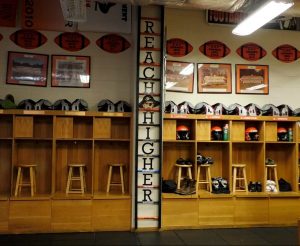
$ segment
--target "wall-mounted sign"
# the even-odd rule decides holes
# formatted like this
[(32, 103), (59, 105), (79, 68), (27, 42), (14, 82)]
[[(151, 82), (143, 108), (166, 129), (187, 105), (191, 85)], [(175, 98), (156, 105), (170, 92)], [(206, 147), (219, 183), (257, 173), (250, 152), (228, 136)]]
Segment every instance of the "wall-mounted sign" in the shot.
[(242, 45), (236, 50), (237, 54), (244, 59), (250, 61), (255, 61), (259, 60), (264, 57), (267, 53), (266, 50), (257, 44), (255, 43), (250, 43), (250, 42)]
[(22, 29), (15, 32), (10, 35), (10, 40), (14, 42), (17, 45), (23, 48), (28, 49), (32, 49), (37, 48), (43, 45), (47, 40), (46, 36), (39, 32), (34, 30), (26, 29)]
[(230, 52), (230, 50), (227, 45), (219, 41), (215, 40), (211, 40), (203, 44), (199, 47), (200, 52), (206, 56), (212, 59), (218, 59), (226, 57)]
[(284, 44), (286, 45), (281, 45), (276, 48), (272, 51), (272, 55), (277, 59), (280, 61), (287, 63), (293, 62), (297, 60), (299, 58), (300, 54), (298, 50), (294, 47), (288, 44)]
[(17, 12), (18, 0), (1, 0), (0, 5), (0, 26), (9, 27), (15, 27), (16, 25), (16, 16)]
[(138, 47), (139, 47), (138, 61), (139, 67), (137, 73), (137, 99), (136, 103), (137, 107), (136, 127), (137, 131), (136, 138), (136, 172), (135, 223), (135, 228), (160, 228), (161, 224), (160, 215), (161, 197), (160, 193), (161, 177), (161, 152), (162, 144), (161, 140), (162, 108), (162, 70), (161, 68), (163, 63), (162, 54), (163, 21), (162, 14), (163, 8), (158, 6), (146, 6), (139, 8), (139, 35), (140, 35)]
[(168, 55), (175, 57), (181, 57), (185, 56), (191, 52), (193, 50), (193, 46), (191, 44), (184, 40), (179, 38), (173, 38), (168, 40), (167, 41), (166, 50)]
[(79, 51), (83, 49), (88, 46), (90, 42), (88, 38), (81, 34), (76, 32), (64, 32), (57, 36), (54, 41), (60, 47), (65, 50), (74, 52), (75, 51)]

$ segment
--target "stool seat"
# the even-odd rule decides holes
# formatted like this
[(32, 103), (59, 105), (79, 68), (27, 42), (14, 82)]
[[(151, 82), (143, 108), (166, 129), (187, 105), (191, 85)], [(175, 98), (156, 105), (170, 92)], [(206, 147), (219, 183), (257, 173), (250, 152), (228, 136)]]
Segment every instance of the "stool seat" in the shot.
[[(238, 164), (232, 164), (233, 172), (233, 178), (232, 176), (233, 182), (232, 180), (233, 186), (232, 190), (234, 194), (237, 191), (241, 191), (248, 192), (248, 186), (246, 174), (246, 164), (236, 163)], [(242, 184), (243, 182), (243, 186)]]
[(191, 170), (193, 165), (191, 164), (177, 164), (176, 162), (175, 167), (177, 167), (177, 189), (180, 189), (180, 186), (181, 180), (185, 179), (182, 176), (182, 168), (185, 168), (187, 171), (187, 175), (191, 180), (192, 178), (192, 170)]
[[(200, 166), (200, 163), (197, 167), (197, 191), (198, 189), (198, 185), (201, 184), (206, 184), (206, 188), (210, 193), (212, 190), (211, 174), (210, 167), (211, 169), (211, 165), (209, 164), (201, 164)], [(205, 168), (205, 179), (201, 180), (200, 179), (201, 168)]]
[[(107, 183), (106, 192), (109, 193), (110, 191), (110, 187), (113, 186), (121, 186), (122, 194), (126, 193), (125, 192), (124, 178), (123, 167), (126, 165), (122, 163), (109, 163), (108, 165), (109, 169)], [(112, 182), (112, 178), (114, 167), (120, 168), (119, 169), (120, 181)]]
[[(17, 169), (17, 176), (15, 190), (14, 195), (17, 196), (21, 194), (22, 188), (23, 187), (30, 187), (30, 193), (33, 197), (36, 191), (36, 169), (37, 165), (35, 164), (18, 164), (15, 166)], [(27, 182), (26, 183), (23, 179), (24, 173), (27, 168), (28, 170), (28, 177), (29, 181)]]
[(276, 186), (276, 187), (279, 192), (279, 186), (277, 172), (277, 164), (266, 164), (265, 167), (265, 181), (266, 183), (268, 179), (272, 180), (274, 177), (274, 179)]
[[(77, 193), (84, 194), (86, 190), (86, 186), (85, 173), (86, 164), (82, 163), (72, 163), (68, 164), (68, 175), (67, 182), (66, 193), (67, 195), (70, 193)], [(73, 181), (79, 181), (79, 188), (74, 188), (73, 185)], [(79, 174), (78, 176), (75, 176), (74, 173), (76, 169), (78, 170)]]

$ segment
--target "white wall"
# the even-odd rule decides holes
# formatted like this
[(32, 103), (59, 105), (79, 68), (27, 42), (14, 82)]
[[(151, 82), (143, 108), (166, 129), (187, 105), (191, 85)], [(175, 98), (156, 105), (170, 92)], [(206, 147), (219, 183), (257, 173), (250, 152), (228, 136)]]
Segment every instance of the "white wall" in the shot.
[[(274, 58), (272, 54), (273, 49), (283, 44), (289, 44), (300, 50), (300, 32), (272, 30), (262, 29), (249, 36), (242, 37), (236, 36), (231, 33), (233, 26), (227, 26), (207, 25), (205, 18), (205, 12), (197, 10), (182, 10), (168, 8), (166, 12), (167, 39), (174, 38), (181, 38), (189, 42), (194, 48), (192, 52), (184, 57), (179, 58), (168, 56), (167, 59), (177, 61), (185, 61), (197, 63), (232, 63), (232, 94), (197, 94), (197, 75), (195, 72), (194, 90), (193, 94), (187, 93), (166, 92), (166, 100), (172, 100), (177, 103), (187, 100), (194, 104), (201, 102), (205, 102), (212, 104), (219, 102), (229, 105), (233, 103), (239, 103), (243, 105), (250, 103), (255, 103), (261, 106), (267, 103), (272, 103), (276, 105), (283, 104), (288, 104), (294, 109), (300, 107), (300, 59), (292, 63), (283, 63)], [(247, 95), (235, 94), (235, 64), (254, 64), (269, 65), (269, 95)], [(210, 40), (218, 40), (225, 43), (231, 49), (231, 53), (225, 58), (216, 60), (208, 58), (199, 52), (199, 46)], [(254, 42), (261, 46), (267, 51), (267, 55), (263, 58), (255, 62), (250, 62), (240, 58), (236, 51), (238, 47), (247, 42)]]
[[(4, 37), (0, 42), (0, 98), (4, 98), (6, 94), (10, 93), (14, 96), (17, 103), (26, 98), (37, 100), (42, 98), (47, 99), (53, 103), (58, 99), (65, 98), (72, 101), (78, 98), (82, 98), (88, 102), (90, 110), (97, 110), (97, 103), (101, 100), (107, 98), (115, 102), (119, 100), (126, 100), (132, 104), (134, 92), (132, 80), (134, 82), (135, 75), (133, 71), (133, 55), (135, 55), (134, 48), (135, 42), (131, 35), (123, 35), (131, 44), (130, 48), (118, 54), (112, 54), (104, 51), (96, 46), (96, 40), (107, 33), (100, 33), (82, 32), (90, 41), (90, 45), (84, 49), (78, 52), (69, 52), (64, 50), (55, 44), (54, 39), (61, 32), (39, 31), (46, 36), (48, 40), (45, 44), (38, 48), (31, 50), (21, 48), (10, 41), (9, 36), (18, 29), (12, 28), (5, 28), (1, 27), (0, 32)], [(46, 54), (49, 54), (48, 75), (47, 87), (41, 87), (14, 85), (6, 84), (6, 74), (7, 52), (12, 51)], [(82, 55), (91, 57), (91, 81), (90, 88), (71, 88), (51, 87), (51, 54), (74, 55)]]

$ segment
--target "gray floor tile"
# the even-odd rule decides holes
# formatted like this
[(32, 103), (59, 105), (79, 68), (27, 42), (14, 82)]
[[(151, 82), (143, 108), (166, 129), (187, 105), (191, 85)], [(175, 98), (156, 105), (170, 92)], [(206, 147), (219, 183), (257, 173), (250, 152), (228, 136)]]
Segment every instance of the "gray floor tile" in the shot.
[(219, 229), (215, 230), (216, 234), (220, 236), (227, 244), (232, 245), (269, 245), (271, 244), (259, 235), (254, 232), (250, 231), (252, 230), (241, 228), (243, 229), (233, 229), (229, 228), (227, 229)]
[(201, 230), (179, 230), (175, 231), (179, 238), (183, 241), (185, 245), (227, 245), (225, 241), (218, 235), (213, 230), (207, 229), (203, 229)]
[(132, 245), (132, 246), (136, 245), (140, 245), (138, 240), (135, 235), (135, 233), (127, 232), (97, 232), (99, 233), (95, 233), (95, 245), (103, 245), (107, 246), (114, 245)]
[(136, 235), (140, 243), (140, 245), (146, 245), (150, 246), (155, 245), (180, 245), (184, 245), (184, 243), (178, 237), (175, 232), (171, 231), (162, 231), (160, 232), (140, 232), (136, 233)]

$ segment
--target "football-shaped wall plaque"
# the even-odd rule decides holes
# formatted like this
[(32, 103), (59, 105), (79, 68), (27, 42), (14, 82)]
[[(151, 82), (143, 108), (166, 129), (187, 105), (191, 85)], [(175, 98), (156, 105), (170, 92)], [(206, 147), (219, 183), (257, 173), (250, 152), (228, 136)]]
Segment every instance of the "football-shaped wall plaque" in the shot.
[(227, 46), (227, 45), (219, 41), (215, 40), (211, 40), (203, 44), (199, 47), (200, 52), (206, 56), (212, 59), (218, 59), (226, 57), (230, 52), (230, 50)]
[(237, 54), (238, 54), (244, 59), (250, 61), (255, 61), (259, 60), (264, 57), (267, 53), (265, 49), (255, 43), (250, 43), (250, 42), (242, 45), (236, 50)]
[(28, 49), (32, 49), (37, 48), (43, 45), (47, 40), (46, 36), (45, 36), (41, 33), (35, 30), (23, 29), (21, 29), (11, 34), (10, 37), (11, 41), (12, 41), (17, 45), (23, 48)]
[(102, 49), (110, 53), (119, 53), (124, 51), (130, 47), (130, 43), (123, 37), (119, 35), (115, 34), (109, 34), (104, 36), (103, 36), (96, 41), (96, 44)]
[(272, 51), (273, 56), (280, 61), (287, 63), (293, 62), (297, 60), (299, 58), (299, 54), (298, 50), (294, 47), (288, 44), (284, 44), (279, 46)]
[(79, 51), (83, 49), (89, 45), (90, 43), (89, 39), (87, 38), (83, 35), (79, 33), (75, 32), (64, 32), (57, 36), (54, 41), (60, 47), (68, 51)]
[(174, 57), (182, 57), (188, 54), (193, 50), (193, 46), (186, 41), (182, 39), (178, 38), (173, 38), (168, 40), (167, 41), (166, 50), (168, 55), (170, 55)]

